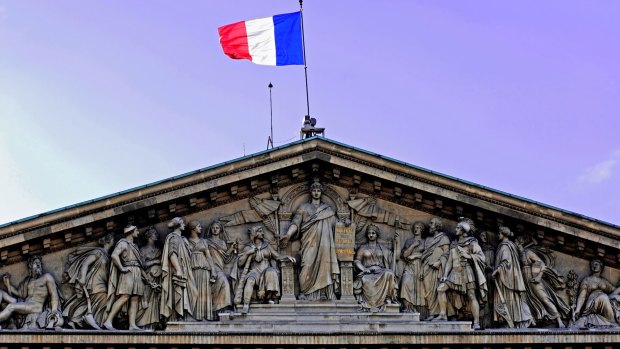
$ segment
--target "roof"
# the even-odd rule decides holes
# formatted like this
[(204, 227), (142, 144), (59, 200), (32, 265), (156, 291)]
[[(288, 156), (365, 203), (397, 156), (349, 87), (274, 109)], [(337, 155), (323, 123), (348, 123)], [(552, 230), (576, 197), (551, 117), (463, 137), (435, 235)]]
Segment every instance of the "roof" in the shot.
[(442, 177), (447, 179), (490, 192), (495, 193), (563, 213), (579, 218), (605, 225), (620, 230), (620, 226), (584, 215), (566, 210), (516, 195), (508, 193), (492, 188), (472, 182), (454, 177), (395, 159), (323, 137), (317, 136), (293, 142), (267, 150), (251, 154), (231, 160), (206, 167), (143, 185), (89, 200), (34, 215), (13, 221), (0, 225), (0, 229), (35, 219), (44, 217), (93, 203), (108, 200), (129, 193), (171, 182), (205, 172), (231, 164), (238, 163), (245, 160), (276, 152), (300, 144), (314, 142), (326, 142), (344, 148), (352, 150), (394, 163), (400, 164), (413, 169)]

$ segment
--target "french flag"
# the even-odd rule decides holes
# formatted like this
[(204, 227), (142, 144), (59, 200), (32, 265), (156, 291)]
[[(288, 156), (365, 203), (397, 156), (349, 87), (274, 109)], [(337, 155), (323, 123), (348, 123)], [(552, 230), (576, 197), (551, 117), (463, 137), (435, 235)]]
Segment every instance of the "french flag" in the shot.
[(282, 14), (270, 17), (238, 22), (220, 27), (218, 29), (221, 45), (225, 54), (233, 59), (247, 59), (257, 64), (274, 66), (291, 65), (303, 65), (304, 61), (302, 45), (301, 20), (301, 12)]

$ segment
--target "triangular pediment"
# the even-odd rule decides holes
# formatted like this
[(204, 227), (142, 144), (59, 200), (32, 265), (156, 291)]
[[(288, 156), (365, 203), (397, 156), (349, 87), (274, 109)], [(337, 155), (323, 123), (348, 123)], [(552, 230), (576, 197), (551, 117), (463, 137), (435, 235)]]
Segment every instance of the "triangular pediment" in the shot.
[[(393, 250), (391, 266), (399, 276), (405, 267), (403, 247), (413, 241), (415, 223), (425, 224), (425, 239), (432, 218), (441, 218), (447, 236), (454, 245), (456, 225), (465, 216), (478, 239), (484, 231), (485, 239), (479, 243), (484, 251), (493, 254), (499, 243), (499, 226), (508, 227), (515, 235), (523, 238), (561, 278), (576, 276), (580, 280), (590, 275), (590, 260), (601, 259), (606, 267), (602, 276), (614, 283), (620, 278), (620, 227), (567, 211), (425, 169), (320, 137), (314, 137), (100, 198), (62, 208), (0, 226), (0, 264), (3, 271), (16, 275), (26, 275), (26, 261), (33, 255), (43, 256), (44, 269), (55, 278), (64, 299), (73, 298), (72, 289), (62, 281), (68, 268), (68, 259), (77, 260), (76, 253), (83, 247), (95, 247), (100, 238), (112, 234), (119, 240), (128, 225), (137, 226), (140, 232), (154, 231), (161, 245), (173, 229), (168, 224), (176, 217), (183, 217), (186, 222), (198, 222), (207, 230), (216, 221), (220, 221), (230, 243), (235, 242), (235, 253), (241, 253), (249, 244), (248, 229), (258, 224), (265, 229), (266, 245), (299, 262), (304, 242), (300, 239), (302, 224), (296, 221), (300, 208), (311, 200), (312, 183), (322, 183), (323, 203), (332, 210), (336, 227), (334, 240), (340, 268), (348, 268), (352, 276), (340, 285), (343, 299), (347, 288), (353, 290), (354, 279), (363, 275), (354, 273), (360, 247), (365, 246), (369, 227), (374, 225), (379, 234), (379, 244)], [(279, 271), (283, 280), (295, 280), (288, 283), (282, 281), (281, 301), (300, 299), (299, 266)], [(243, 276), (244, 262), (234, 262), (221, 270), (231, 279)], [(287, 243), (277, 243), (278, 236), (282, 236), (295, 224), (300, 225)], [(576, 298), (569, 300), (578, 283), (560, 291), (566, 302), (574, 305)], [(256, 319), (270, 316), (268, 305), (255, 306)], [(353, 240), (346, 240), (349, 229)], [(391, 305), (394, 311), (399, 312), (399, 306)], [(489, 271), (496, 267), (489, 261)], [(493, 327), (491, 319), (484, 326)]]
[(453, 221), (462, 216), (472, 218), (481, 230), (495, 230), (498, 225), (506, 225), (521, 233), (531, 234), (541, 241), (563, 252), (585, 258), (603, 257), (609, 266), (617, 266), (620, 252), (620, 227), (594, 219), (451, 177), (319, 137), (315, 137), (164, 180), (6, 224), (0, 226), (0, 259), (4, 264), (15, 262), (32, 253), (40, 254), (50, 250), (56, 250), (91, 240), (106, 231), (117, 231), (130, 222), (140, 225), (152, 225), (172, 218), (205, 210), (231, 202), (262, 195), (279, 197), (282, 188), (298, 183), (309, 183), (316, 180), (348, 190), (344, 199), (369, 196)]

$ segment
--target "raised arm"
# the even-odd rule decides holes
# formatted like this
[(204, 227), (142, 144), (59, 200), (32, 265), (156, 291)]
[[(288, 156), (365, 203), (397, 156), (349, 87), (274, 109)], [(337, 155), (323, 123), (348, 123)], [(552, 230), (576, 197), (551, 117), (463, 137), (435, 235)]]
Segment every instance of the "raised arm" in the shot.
[(3, 275), (3, 282), (10, 296), (18, 296), (19, 294), (19, 290), (16, 289), (10, 282), (10, 275), (11, 274), (7, 273)]

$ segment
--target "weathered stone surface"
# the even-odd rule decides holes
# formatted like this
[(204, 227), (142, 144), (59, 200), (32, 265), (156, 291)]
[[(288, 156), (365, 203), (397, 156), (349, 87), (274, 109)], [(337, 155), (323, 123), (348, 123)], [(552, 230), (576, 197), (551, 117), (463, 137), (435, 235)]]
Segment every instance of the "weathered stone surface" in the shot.
[[(577, 342), (585, 340), (579, 329), (589, 327), (619, 333), (620, 227), (580, 216), (323, 139), (310, 139), (260, 154), (216, 166), (0, 227), (1, 271), (26, 276), (26, 260), (33, 255), (42, 255), (47, 274), (53, 279), (63, 300), (60, 305), (65, 321), (79, 328), (100, 327), (106, 319), (115, 328), (168, 328), (153, 335), (168, 344), (180, 340), (206, 344), (281, 343), (320, 345), (350, 343), (352, 333), (378, 335), (358, 337), (365, 344), (384, 344), (399, 340), (417, 344), (422, 337), (430, 343), (497, 343), (496, 335), (515, 343), (525, 343), (536, 333), (556, 344), (563, 341), (561, 334)], [(135, 247), (121, 249), (106, 267), (116, 271), (104, 285), (106, 311), (97, 300), (82, 297), (95, 295), (93, 283), (81, 280), (92, 264), (76, 257), (78, 251), (95, 250), (96, 240), (111, 232), (119, 241), (129, 224), (137, 226)], [(492, 330), (510, 323), (501, 314), (507, 314), (514, 320), (523, 316), (524, 303), (531, 309), (536, 328), (507, 333)], [(505, 242), (497, 223), (510, 228), (518, 240), (513, 254), (495, 248)], [(141, 257), (146, 241), (138, 236), (148, 231), (152, 242), (159, 240), (164, 246), (151, 246), (149, 251), (163, 250), (159, 261)], [(16, 315), (5, 312), (9, 290), (1, 309), (8, 318), (2, 330), (7, 343), (11, 342), (11, 329), (22, 327)], [(70, 340), (88, 338), (95, 343), (106, 343), (97, 333), (64, 330)], [(141, 280), (148, 290), (116, 291), (128, 285), (126, 270), (135, 270), (133, 281)], [(118, 337), (124, 343), (143, 343), (144, 335)], [(184, 332), (241, 334), (198, 337)], [(35, 337), (54, 343), (55, 334), (37, 333)], [(218, 239), (202, 228), (218, 225)], [(269, 332), (295, 335), (266, 339)], [(472, 331), (472, 323), (480, 323), (484, 334)], [(79, 277), (65, 283), (68, 270)], [(155, 314), (149, 321), (140, 322), (144, 313)], [(605, 268), (590, 270), (592, 260)], [(606, 332), (594, 332), (602, 339), (610, 338)], [(184, 230), (180, 223), (192, 222), (190, 229)], [(593, 320), (593, 314), (605, 318), (606, 322)], [(185, 255), (182, 251), (185, 244), (193, 246)], [(168, 324), (155, 320), (162, 313)], [(411, 293), (405, 301), (402, 289)], [(71, 257), (75, 264), (64, 266)], [(138, 251), (131, 259), (128, 251)]]

